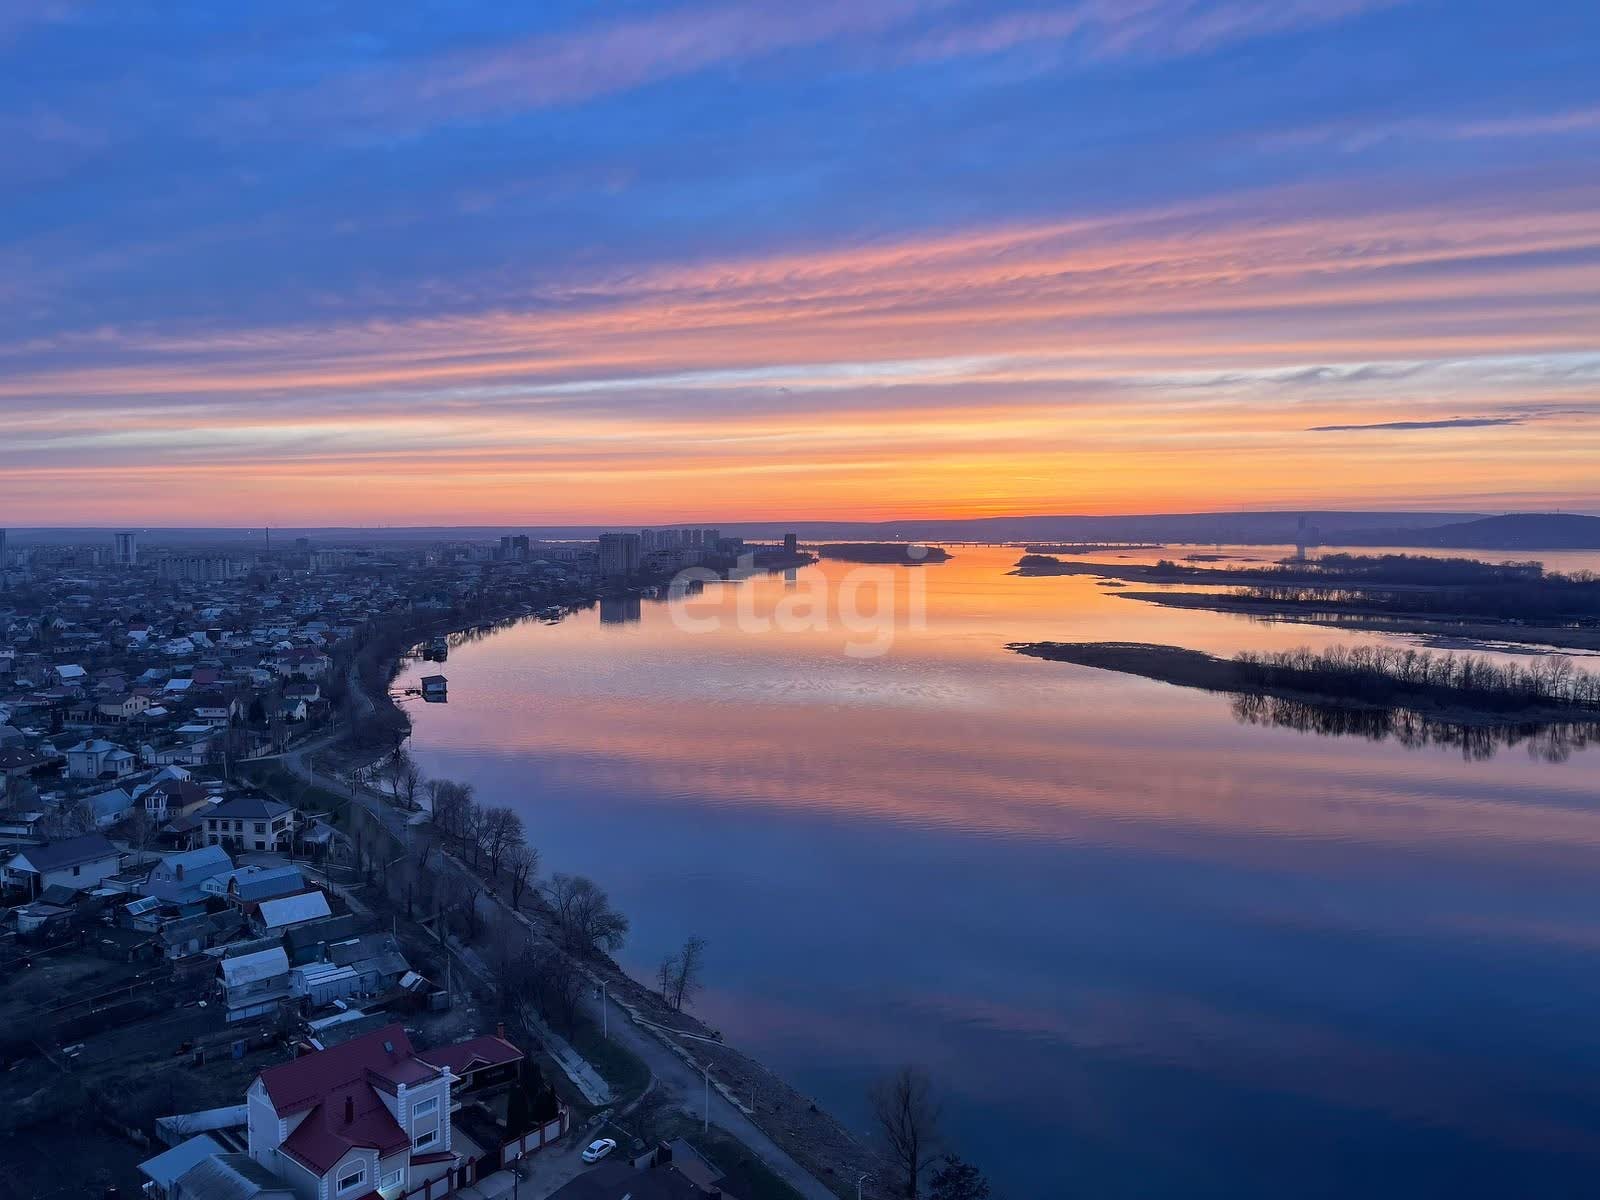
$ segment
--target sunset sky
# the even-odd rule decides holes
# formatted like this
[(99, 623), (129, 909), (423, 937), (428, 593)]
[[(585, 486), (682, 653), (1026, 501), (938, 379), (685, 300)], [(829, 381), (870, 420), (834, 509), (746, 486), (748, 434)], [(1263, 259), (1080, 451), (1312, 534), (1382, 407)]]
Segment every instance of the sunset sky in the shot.
[(208, 3), (0, 1), (0, 525), (492, 524), (1180, 511), (1272, 507), (1600, 509), (1600, 11), (1592, 0), (1076, 0), (807, 0), (803, 3)]

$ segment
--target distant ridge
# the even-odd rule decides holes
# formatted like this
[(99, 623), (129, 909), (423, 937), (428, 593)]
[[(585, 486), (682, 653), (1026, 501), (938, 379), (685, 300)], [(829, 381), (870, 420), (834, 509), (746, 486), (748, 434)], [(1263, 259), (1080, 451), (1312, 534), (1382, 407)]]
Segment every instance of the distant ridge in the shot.
[[(1530, 513), (1484, 517), (1474, 520), (1407, 530), (1369, 530), (1352, 538), (1349, 544), (1370, 545), (1406, 544), (1432, 548), (1492, 550), (1600, 550), (1600, 517), (1561, 513)], [(1398, 536), (1404, 539), (1399, 544), (1394, 539)]]
[[(809, 541), (1136, 542), (1293, 544), (1303, 522), (1322, 544), (1337, 544), (1357, 532), (1367, 536), (1395, 529), (1423, 529), (1475, 520), (1481, 513), (1308, 510), (1284, 510), (1101, 516), (1047, 515), (976, 518), (926, 518), (882, 521), (791, 520), (733, 521), (702, 517), (691, 520), (662, 518), (651, 521), (575, 525), (519, 524), (461, 526), (273, 527), (273, 543), (287, 545), (301, 535), (327, 544), (409, 542), (496, 537), (511, 532), (549, 539), (591, 539), (604, 531), (645, 526), (658, 528), (716, 526), (726, 535), (773, 540), (790, 531)], [(263, 530), (256, 529), (152, 528), (142, 530), (154, 542), (171, 545), (263, 543)], [(65, 540), (109, 541), (114, 529), (108, 528), (11, 529), (13, 543)], [(133, 522), (116, 528), (142, 528)]]

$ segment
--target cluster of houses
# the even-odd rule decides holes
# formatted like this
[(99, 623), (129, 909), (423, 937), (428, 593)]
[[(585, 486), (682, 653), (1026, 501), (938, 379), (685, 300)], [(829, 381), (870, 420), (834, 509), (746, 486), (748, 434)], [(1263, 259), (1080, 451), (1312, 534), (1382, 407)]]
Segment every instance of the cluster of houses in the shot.
[(313, 550), (307, 543), (293, 549), (251, 555), (248, 569), (197, 573), (162, 569), (164, 564), (196, 555), (142, 547), (130, 562), (68, 546), (0, 550), (0, 811), (32, 804), (53, 818), (56, 833), (108, 828), (133, 808), (120, 798), (163, 767), (207, 767), (279, 751), (292, 739), (336, 717), (351, 651), (373, 623), (403, 612), (430, 612), (503, 603), (504, 597), (567, 594), (590, 578), (590, 568), (577, 562), (500, 558), (491, 543), (389, 549)]
[[(218, 780), (202, 780), (188, 767), (172, 764), (115, 780), (101, 779), (94, 789), (64, 796), (31, 792), (16, 798), (11, 805), (0, 806), (0, 852), (91, 832), (106, 832), (134, 850), (183, 850), (205, 845), (223, 845), (232, 849), (260, 852), (288, 852), (301, 847), (316, 852), (329, 840), (329, 830), (288, 806)], [(88, 744), (74, 749), (74, 754), (113, 759), (117, 754), (101, 745)]]

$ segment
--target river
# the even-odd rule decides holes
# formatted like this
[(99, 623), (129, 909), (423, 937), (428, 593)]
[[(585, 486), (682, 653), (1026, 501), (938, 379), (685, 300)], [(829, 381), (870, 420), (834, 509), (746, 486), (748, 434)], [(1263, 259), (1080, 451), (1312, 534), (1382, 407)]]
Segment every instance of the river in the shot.
[[(867, 1084), (903, 1061), (923, 1065), (944, 1097), (948, 1139), (1009, 1197), (1590, 1196), (1600, 1164), (1600, 748), (1508, 743), (1488, 753), (1245, 718), (1226, 698), (1007, 652), (1006, 642), (1051, 639), (1163, 641), (1218, 653), (1377, 637), (1126, 601), (1091, 577), (1011, 578), (1017, 549), (957, 546), (948, 563), (882, 569), (834, 563), (724, 585), (680, 601), (608, 602), (552, 625), (528, 620), (451, 650), (448, 705), (414, 705), (413, 751), (429, 775), (473, 781), (481, 799), (518, 808), (548, 869), (593, 875), (634, 922), (621, 962), (642, 979), (691, 932), (709, 940), (707, 985), (695, 1013), (865, 1134)], [(1592, 566), (1592, 556), (1553, 555), (1552, 567)], [(1271, 549), (1234, 549), (1226, 558), (1272, 558)]]

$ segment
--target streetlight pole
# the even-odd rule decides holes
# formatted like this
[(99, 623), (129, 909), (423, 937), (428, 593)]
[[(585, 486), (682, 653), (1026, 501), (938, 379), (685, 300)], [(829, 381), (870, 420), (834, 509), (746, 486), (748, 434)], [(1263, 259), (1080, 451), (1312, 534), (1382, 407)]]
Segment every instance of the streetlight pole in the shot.
[(709, 1128), (709, 1065), (703, 1067), (705, 1083), (705, 1105), (703, 1125), (703, 1132), (708, 1132)]
[(864, 1173), (857, 1179), (857, 1200), (862, 1200), (862, 1186), (865, 1180), (872, 1177), (870, 1172)]
[(607, 984), (605, 980), (601, 980), (600, 984), (602, 1003), (602, 1012), (603, 1040), (609, 1040), (608, 1027), (608, 1007)]

